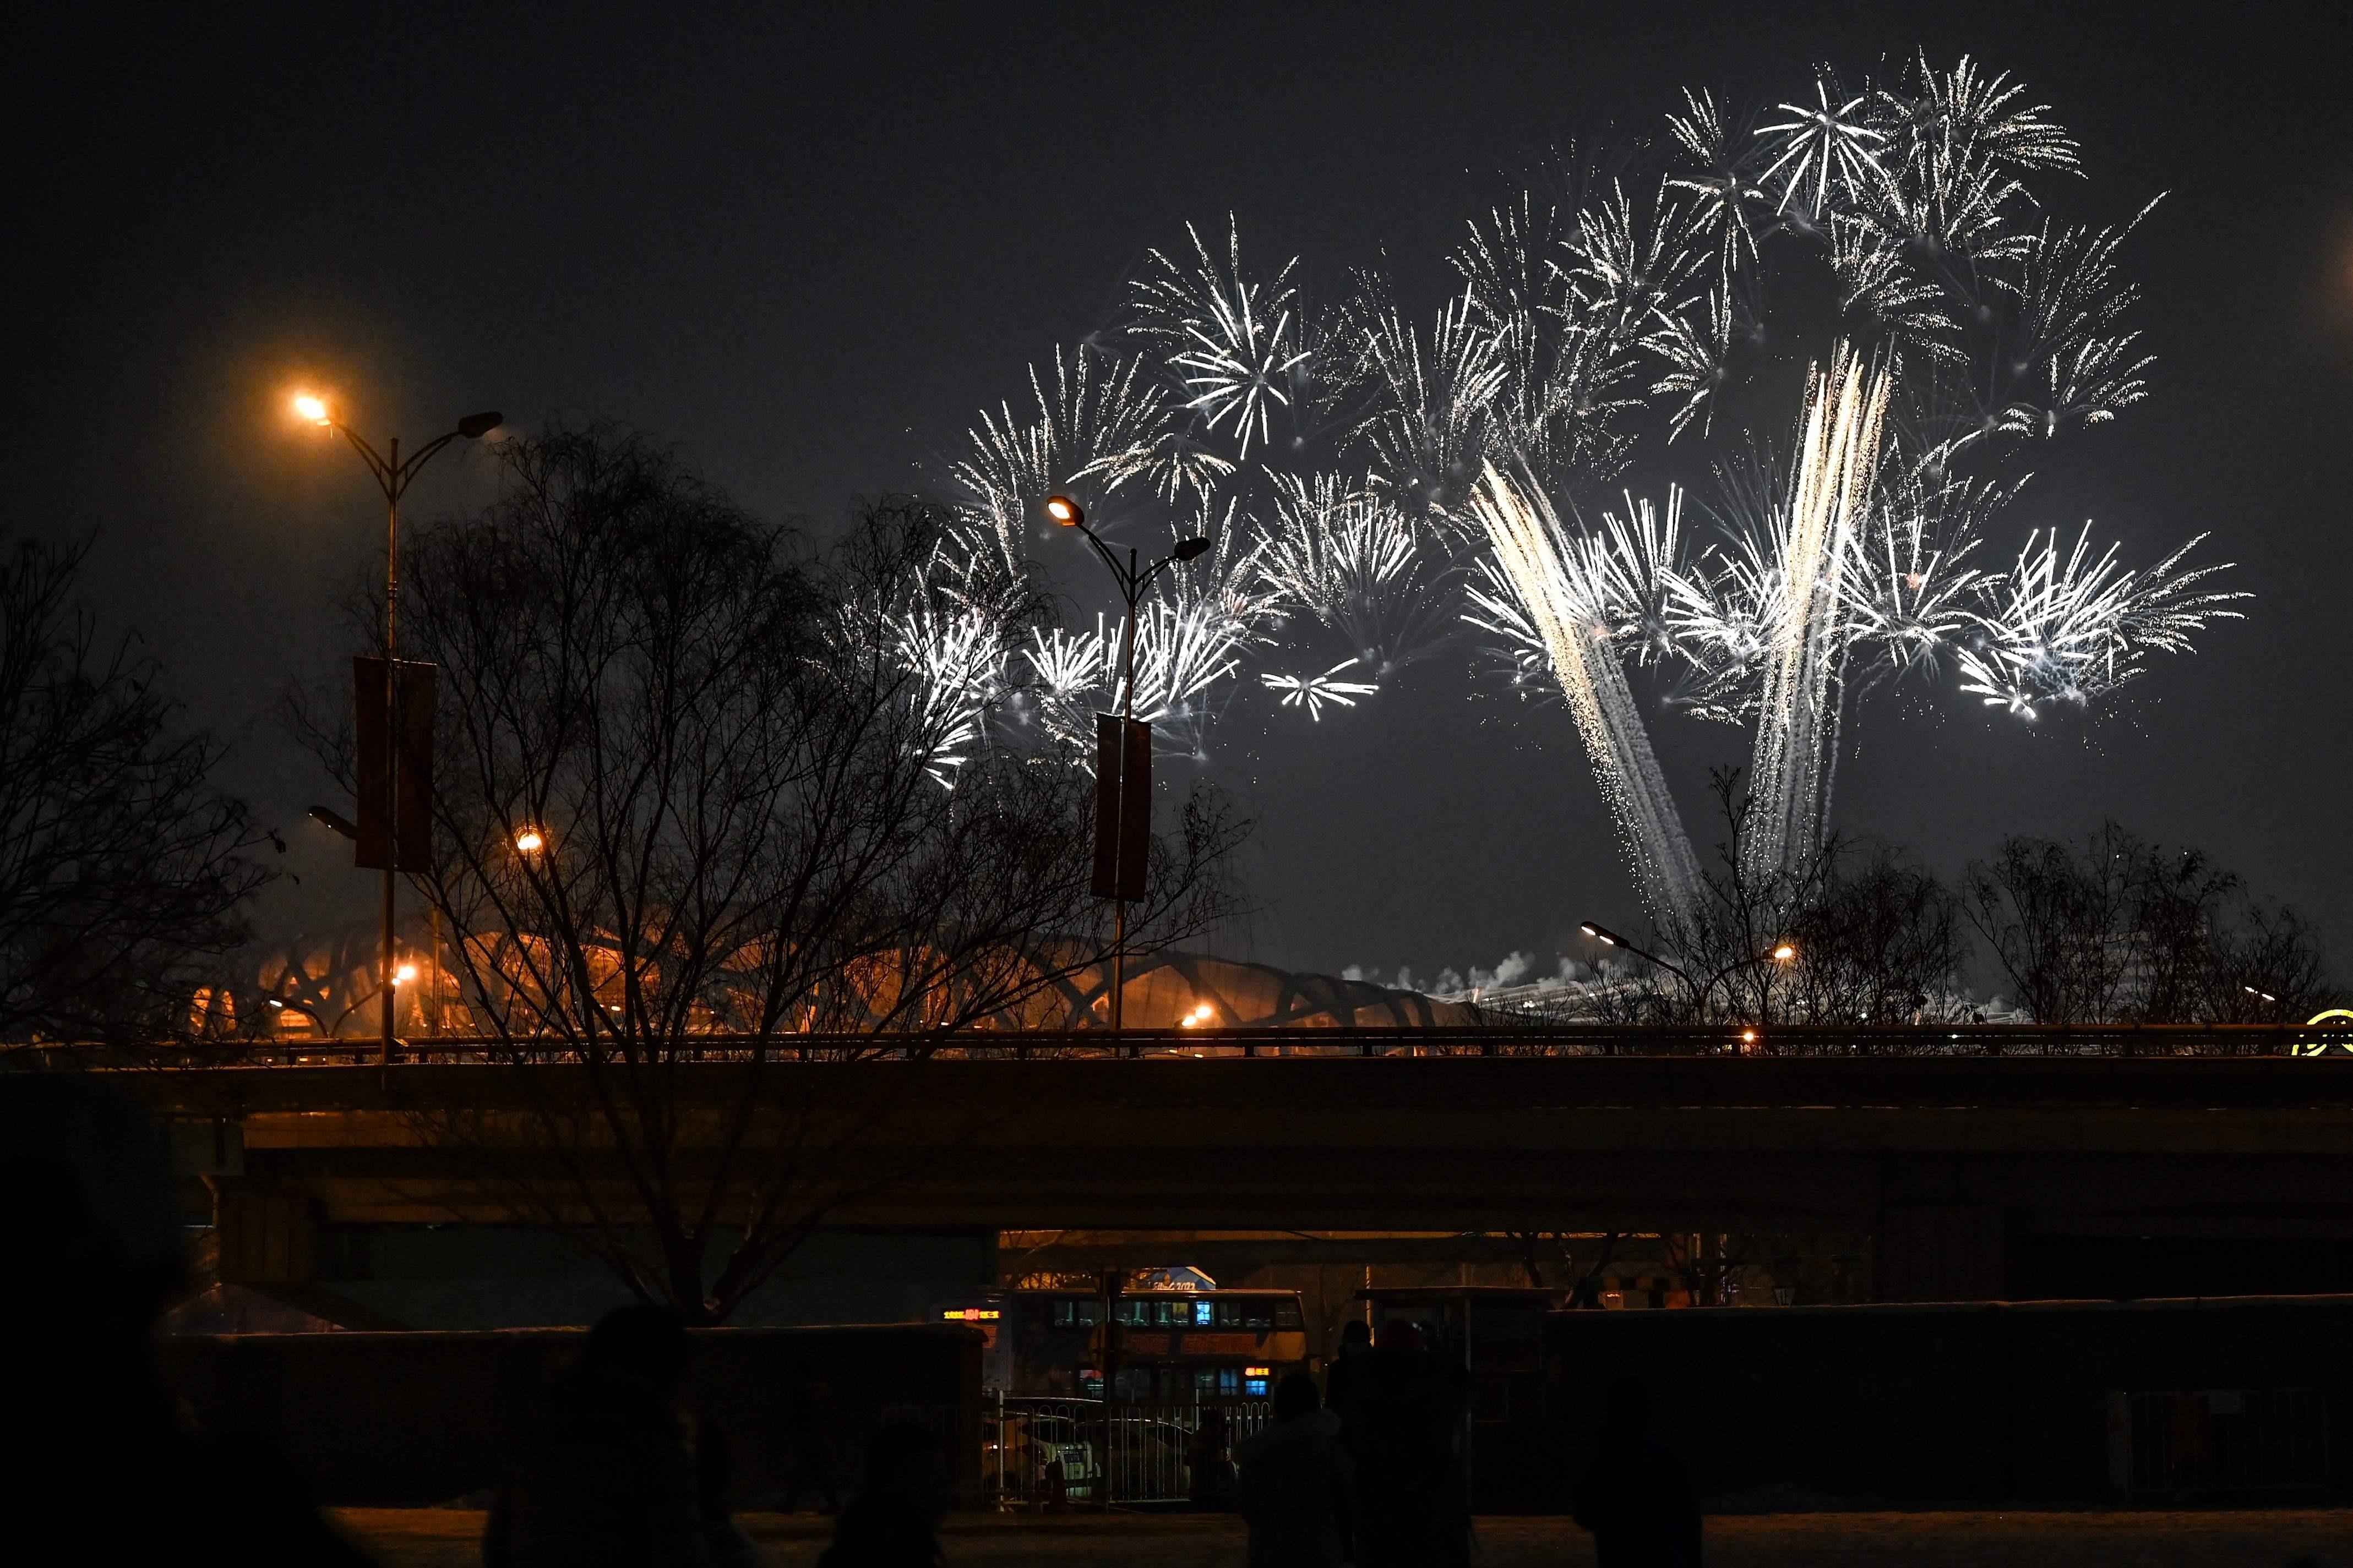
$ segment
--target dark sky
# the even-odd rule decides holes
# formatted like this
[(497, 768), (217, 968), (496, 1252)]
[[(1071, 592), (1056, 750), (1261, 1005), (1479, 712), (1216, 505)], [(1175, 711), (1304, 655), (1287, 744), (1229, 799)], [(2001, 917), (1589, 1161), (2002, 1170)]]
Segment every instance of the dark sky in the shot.
[[(290, 830), (302, 882), (271, 905), (279, 921), (365, 914), (367, 892), (300, 812), (326, 790), (266, 718), (274, 694), (351, 652), (336, 604), (381, 542), (365, 476), (282, 416), (297, 381), (323, 381), (368, 430), (421, 436), (486, 405), (527, 426), (558, 415), (618, 417), (661, 435), (756, 510), (834, 525), (856, 495), (913, 485), (919, 458), (955, 445), (976, 405), (1018, 391), (1023, 363), (1092, 327), (1137, 255), (1233, 210), (1260, 257), (1299, 254), (1324, 278), (1387, 251), (1409, 288), (1438, 287), (1438, 259), (1526, 148), (1614, 122), (1647, 131), (1686, 83), (1774, 100), (1805, 92), (1816, 58), (1857, 73), (1918, 45), (2019, 73), (2083, 138), (2090, 181), (2069, 201), (2106, 221), (2171, 191), (2132, 252), (2158, 372), (2148, 404), (2051, 460), (2024, 522), (2099, 521), (2144, 563), (2202, 530), (2257, 600), (2186, 659), (2166, 659), (2105, 719), (2022, 728), (1949, 694), (1866, 708), (1837, 783), (1840, 824), (1908, 844), (1947, 869), (2010, 832), (2079, 834), (2107, 813), (2160, 840), (2197, 842), (2327, 924), (2340, 975), (2353, 970), (2348, 481), (2353, 479), (2353, 36), (2343, 5), (2060, 6), (1699, 5), (789, 8), (353, 5), (142, 12), (136, 26), (54, 18), (15, 38), (8, 531), (102, 532), (91, 590), (109, 623), (143, 633), (197, 720), (236, 738), (231, 780)], [(1216, 770), (1259, 823), (1247, 869), (1261, 912), (1224, 947), (1295, 966), (1461, 967), (1570, 951), (1577, 921), (1631, 914), (1602, 808), (1563, 713), (1514, 721), (1442, 665), (1371, 708), (1304, 730), (1241, 712)], [(1662, 751), (1695, 817), (1706, 763), (1740, 753), (1732, 734), (1665, 721)], [(451, 460), (414, 492), (422, 513), (460, 505), (481, 473)]]

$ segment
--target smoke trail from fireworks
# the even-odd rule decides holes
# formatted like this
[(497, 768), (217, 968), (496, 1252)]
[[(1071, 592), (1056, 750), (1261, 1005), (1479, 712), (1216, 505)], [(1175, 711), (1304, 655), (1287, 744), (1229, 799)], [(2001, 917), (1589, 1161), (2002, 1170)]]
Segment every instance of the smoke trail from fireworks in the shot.
[(1854, 540), (1871, 505), (1889, 386), (1883, 366), (1865, 363), (1841, 343), (1827, 372), (1817, 371), (1810, 388), (1791, 492), (1782, 613), (1768, 652), (1750, 780), (1753, 816), (1743, 844), (1744, 869), (1758, 886), (1766, 885), (1818, 847), (1835, 759), (1839, 698), (1832, 686), (1841, 652), (1844, 576)]
[(1689, 930), (1696, 910), (1699, 877), (1695, 858), (1635, 704), (1608, 624), (1604, 596), (1589, 557), (1568, 539), (1532, 484), (1524, 492), (1489, 464), (1467, 505), (1484, 531), (1525, 616), (1543, 641), (1635, 872), (1638, 889), (1652, 918), (1670, 929)]

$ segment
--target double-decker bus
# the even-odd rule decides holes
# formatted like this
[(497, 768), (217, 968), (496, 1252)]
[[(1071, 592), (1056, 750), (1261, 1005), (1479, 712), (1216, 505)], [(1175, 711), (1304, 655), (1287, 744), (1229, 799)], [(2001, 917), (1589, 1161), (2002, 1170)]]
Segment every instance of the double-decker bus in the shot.
[[(1268, 1398), (1281, 1376), (1306, 1366), (1307, 1344), (1300, 1295), (1288, 1289), (1140, 1289), (1115, 1298), (1113, 1350), (1118, 1369), (1110, 1392), (1115, 1400), (1138, 1403), (1188, 1404)], [(976, 1305), (944, 1308), (941, 1318), (975, 1323), (987, 1334), (983, 1381), (1009, 1395), (1100, 1398), (1104, 1395), (1103, 1296), (1075, 1289), (1003, 1291)]]

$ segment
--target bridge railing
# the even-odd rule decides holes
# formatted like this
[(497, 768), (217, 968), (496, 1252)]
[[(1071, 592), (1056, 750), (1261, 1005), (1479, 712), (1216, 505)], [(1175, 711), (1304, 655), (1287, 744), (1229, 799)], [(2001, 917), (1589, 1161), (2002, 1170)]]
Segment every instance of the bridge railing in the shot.
[[(814, 1063), (931, 1058), (986, 1060), (1477, 1057), (1617, 1058), (2227, 1058), (2336, 1054), (2353, 1047), (2353, 1033), (2293, 1025), (1990, 1025), (1874, 1026), (1791, 1025), (1757, 1026), (1506, 1026), (1464, 1028), (1167, 1029), (1109, 1031), (742, 1036), (691, 1033), (629, 1046), (637, 1054), (681, 1062)], [(280, 1039), (264, 1037), (161, 1043), (142, 1047), (48, 1044), (0, 1047), (0, 1066), (62, 1066), (246, 1068), (375, 1066), (383, 1060), (381, 1041), (369, 1037)], [(396, 1041), (395, 1058), (403, 1064), (455, 1065), (582, 1061), (586, 1054), (579, 1042), (554, 1037), (417, 1037)], [(607, 1060), (626, 1054), (618, 1042), (607, 1040), (596, 1051)]]

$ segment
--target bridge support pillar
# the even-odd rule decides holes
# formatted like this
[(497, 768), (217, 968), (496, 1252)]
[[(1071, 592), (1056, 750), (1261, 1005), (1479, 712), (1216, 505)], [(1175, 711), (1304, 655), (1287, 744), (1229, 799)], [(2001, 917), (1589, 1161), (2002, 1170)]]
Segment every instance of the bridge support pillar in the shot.
[(2000, 1209), (1984, 1205), (1930, 1205), (1884, 1208), (1879, 1215), (1875, 1251), (1875, 1298), (1883, 1302), (1989, 1300), (2006, 1299), (2010, 1284), (2009, 1226)]
[(300, 1183), (262, 1181), (233, 1176), (207, 1177), (214, 1193), (214, 1222), (219, 1280), (224, 1284), (306, 1284), (316, 1278), (316, 1244), (321, 1205)]

